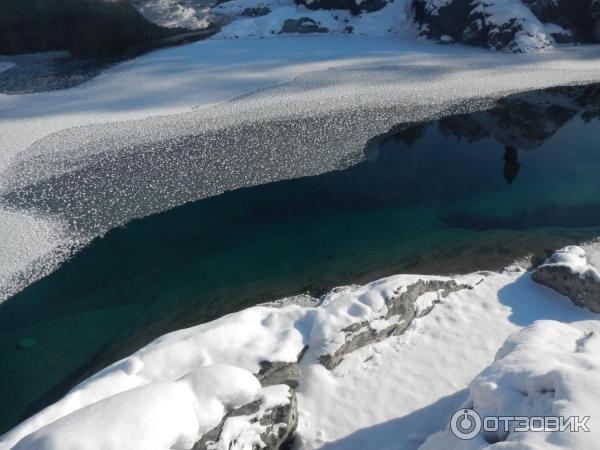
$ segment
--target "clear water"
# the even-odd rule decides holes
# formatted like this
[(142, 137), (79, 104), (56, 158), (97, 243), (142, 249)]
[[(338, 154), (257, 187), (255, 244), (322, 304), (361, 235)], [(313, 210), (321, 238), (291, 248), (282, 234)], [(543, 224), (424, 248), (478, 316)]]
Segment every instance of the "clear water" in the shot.
[(500, 268), (517, 257), (600, 236), (600, 121), (600, 86), (587, 86), (530, 93), (505, 99), (493, 110), (448, 118), (437, 122), (399, 126), (382, 136), (374, 136), (365, 148), (365, 161), (346, 170), (239, 190), (189, 204), (117, 228), (91, 244), (56, 271), (0, 305), (0, 431), (4, 431), (63, 394), (78, 381), (167, 331), (200, 323), (253, 304), (300, 293), (319, 294), (333, 286), (370, 280), (398, 272), (453, 273)]

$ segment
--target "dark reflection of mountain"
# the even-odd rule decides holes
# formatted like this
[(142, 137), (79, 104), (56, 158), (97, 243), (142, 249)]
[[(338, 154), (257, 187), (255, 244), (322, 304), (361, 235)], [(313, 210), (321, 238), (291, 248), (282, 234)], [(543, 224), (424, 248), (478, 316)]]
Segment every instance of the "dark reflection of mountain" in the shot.
[(504, 157), (505, 164), (504, 167), (504, 177), (508, 184), (512, 184), (518, 174), (520, 168), (520, 164), (518, 160), (518, 156), (517, 149), (513, 147), (506, 147)]
[(416, 146), (428, 127), (435, 126), (444, 136), (451, 136), (472, 144), (490, 138), (505, 147), (503, 174), (508, 184), (512, 184), (518, 175), (520, 167), (518, 156), (519, 150), (533, 150), (539, 147), (556, 133), (575, 116), (579, 114), (585, 122), (600, 117), (600, 87), (596, 85), (585, 86), (561, 87), (531, 93), (512, 96), (499, 100), (493, 109), (445, 118), (433, 124), (428, 123), (416, 124), (408, 128), (404, 128), (377, 138), (368, 145), (370, 158), (373, 158), (374, 148), (385, 146), (394, 141), (401, 142), (409, 146)]
[[(242, 189), (187, 204), (116, 228), (94, 241), (55, 271), (0, 305), (0, 433), (65, 393), (75, 382), (168, 331), (200, 323), (260, 302), (304, 292), (317, 293), (333, 286), (366, 281), (395, 273), (450, 273), (500, 268), (516, 257), (600, 235), (600, 150), (600, 122), (591, 119), (599, 116), (600, 97), (598, 86), (533, 92), (503, 100), (496, 109), (407, 127), (401, 124), (387, 134), (372, 138), (365, 149), (366, 161), (344, 170)], [(34, 337), (39, 343), (33, 350), (19, 350), (16, 344), (24, 337)], [(286, 147), (273, 147), (273, 152), (286, 152)], [(123, 176), (113, 182), (127, 183)]]
[[(443, 134), (465, 140), (470, 143), (478, 142), (485, 138), (491, 137), (503, 146), (519, 149), (532, 150), (540, 146), (577, 114), (581, 115), (586, 122), (600, 117), (600, 86), (596, 85), (551, 88), (547, 90), (515, 95), (499, 100), (493, 109), (445, 118), (435, 123)], [(410, 145), (415, 145), (424, 134), (424, 129), (431, 124), (414, 125), (383, 137), (383, 142), (393, 138)]]

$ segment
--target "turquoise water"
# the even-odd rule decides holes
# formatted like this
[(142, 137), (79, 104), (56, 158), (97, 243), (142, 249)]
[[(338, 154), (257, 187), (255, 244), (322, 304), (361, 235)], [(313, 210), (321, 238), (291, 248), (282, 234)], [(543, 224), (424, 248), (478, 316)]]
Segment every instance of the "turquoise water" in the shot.
[(367, 281), (398, 272), (451, 273), (500, 268), (515, 258), (531, 252), (542, 254), (545, 250), (600, 235), (600, 148), (600, 87), (558, 89), (517, 96), (501, 101), (496, 109), (424, 124), (402, 125), (382, 136), (374, 136), (365, 148), (365, 161), (343, 171), (233, 191), (129, 223), (96, 240), (54, 272), (0, 305), (0, 433), (60, 396), (77, 381), (166, 332), (203, 322), (256, 303), (307, 292), (315, 296), (336, 285)]

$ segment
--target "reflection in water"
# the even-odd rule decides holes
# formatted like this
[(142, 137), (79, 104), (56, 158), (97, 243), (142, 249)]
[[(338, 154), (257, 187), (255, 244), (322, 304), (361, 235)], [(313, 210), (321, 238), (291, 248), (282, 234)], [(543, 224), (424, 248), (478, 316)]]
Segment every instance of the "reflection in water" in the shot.
[(506, 146), (505, 153), (503, 158), (505, 162), (504, 167), (504, 177), (508, 184), (512, 184), (518, 174), (520, 168), (520, 164), (518, 160), (518, 153), (516, 148)]
[[(0, 306), (0, 399), (0, 432), (63, 394), (78, 380), (170, 330), (199, 323), (258, 302), (304, 292), (318, 294), (336, 285), (364, 281), (399, 272), (444, 273), (498, 268), (521, 255), (600, 235), (599, 141), (600, 90), (598, 86), (554, 89), (509, 97), (492, 110), (446, 118), (436, 122), (394, 127), (389, 133), (373, 137), (365, 146), (366, 161), (349, 168), (320, 175), (231, 191), (132, 222), (96, 240), (52, 274), (36, 282)], [(17, 347), (24, 338), (34, 338), (38, 345), (27, 349)]]

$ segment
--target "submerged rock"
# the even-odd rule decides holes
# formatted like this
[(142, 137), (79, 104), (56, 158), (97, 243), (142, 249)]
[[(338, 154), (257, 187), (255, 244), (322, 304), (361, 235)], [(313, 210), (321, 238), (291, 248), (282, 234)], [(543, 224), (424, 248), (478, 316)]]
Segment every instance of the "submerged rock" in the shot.
[(193, 450), (239, 449), (244, 450), (277, 450), (290, 443), (294, 436), (298, 422), (297, 400), (294, 390), (284, 385), (278, 385), (263, 389), (263, 395), (261, 399), (243, 406), (228, 413), (217, 427), (202, 436), (201, 440), (194, 445)]
[(594, 312), (600, 312), (600, 273), (592, 266), (588, 264), (586, 253), (580, 246), (569, 246), (557, 251), (533, 272), (532, 277), (534, 281), (551, 288), (570, 299), (576, 305), (586, 307)]
[(25, 337), (21, 339), (17, 342), (17, 347), (22, 350), (27, 350), (32, 348), (36, 346), (37, 342), (35, 338), (31, 337)]

